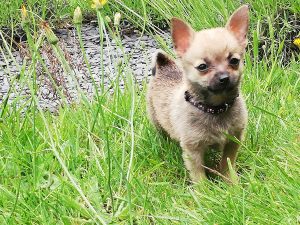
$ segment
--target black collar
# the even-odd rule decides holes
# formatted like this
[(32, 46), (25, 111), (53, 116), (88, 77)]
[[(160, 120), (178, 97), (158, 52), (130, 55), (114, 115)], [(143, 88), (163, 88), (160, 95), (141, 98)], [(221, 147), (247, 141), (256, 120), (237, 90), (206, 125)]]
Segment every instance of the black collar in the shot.
[(191, 94), (189, 91), (185, 91), (185, 100), (200, 110), (207, 113), (214, 114), (218, 114), (226, 112), (228, 109), (232, 107), (235, 101), (235, 100), (238, 96), (238, 95), (228, 102), (226, 102), (222, 104), (217, 106), (213, 106), (207, 105), (203, 103), (196, 100), (195, 99)]

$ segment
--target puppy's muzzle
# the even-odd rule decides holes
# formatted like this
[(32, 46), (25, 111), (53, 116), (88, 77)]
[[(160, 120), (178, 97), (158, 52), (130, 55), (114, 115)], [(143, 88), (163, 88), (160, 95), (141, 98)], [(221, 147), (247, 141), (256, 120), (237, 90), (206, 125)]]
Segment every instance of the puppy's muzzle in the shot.
[(228, 73), (223, 73), (219, 75), (219, 82), (221, 86), (226, 86), (229, 82), (229, 77)]
[(210, 82), (208, 89), (213, 92), (221, 92), (226, 90), (232, 86), (231, 83), (230, 76), (228, 72), (218, 72), (220, 73), (216, 73), (212, 80)]

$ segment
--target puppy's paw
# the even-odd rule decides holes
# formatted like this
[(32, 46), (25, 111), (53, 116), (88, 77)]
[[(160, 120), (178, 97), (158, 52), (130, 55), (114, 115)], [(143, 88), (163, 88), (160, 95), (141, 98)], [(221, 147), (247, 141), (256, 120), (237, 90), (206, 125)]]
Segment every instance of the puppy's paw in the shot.
[(203, 181), (207, 179), (206, 175), (204, 174), (206, 173), (200, 172), (196, 174), (194, 173), (190, 173), (191, 182), (194, 184), (196, 184)]

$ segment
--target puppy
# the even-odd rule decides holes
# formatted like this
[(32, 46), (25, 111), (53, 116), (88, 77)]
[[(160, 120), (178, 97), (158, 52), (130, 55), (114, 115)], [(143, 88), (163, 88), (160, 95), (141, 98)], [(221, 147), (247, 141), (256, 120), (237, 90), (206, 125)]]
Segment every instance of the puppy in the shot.
[(222, 151), (222, 157), (217, 167), (218, 171), (229, 179), (227, 157), (234, 167), (239, 145), (243, 138), (243, 133), (247, 123), (247, 109), (243, 98), (240, 93), (240, 83), (242, 75), (244, 53), (247, 43), (247, 34), (249, 23), (249, 13), (248, 6), (244, 5), (234, 12), (224, 28), (207, 29), (196, 32), (182, 20), (175, 18), (171, 20), (172, 39), (178, 59), (176, 62), (162, 52), (157, 53), (154, 59), (155, 63), (147, 94), (147, 108), (150, 119), (158, 128), (165, 131), (174, 139), (180, 142), (183, 152), (183, 159), (193, 181), (197, 182), (205, 177), (204, 153), (211, 148)]

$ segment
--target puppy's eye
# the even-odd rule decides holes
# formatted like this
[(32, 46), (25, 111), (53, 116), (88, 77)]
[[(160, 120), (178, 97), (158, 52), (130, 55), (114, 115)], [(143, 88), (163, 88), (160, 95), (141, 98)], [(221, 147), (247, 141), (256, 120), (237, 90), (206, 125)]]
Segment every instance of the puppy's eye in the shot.
[(231, 58), (229, 62), (230, 65), (233, 66), (237, 66), (239, 64), (240, 60), (241, 59), (235, 58)]
[(195, 68), (201, 72), (203, 72), (207, 70), (208, 70), (208, 65), (204, 63), (202, 64), (201, 64)]

